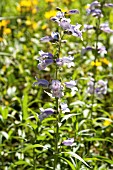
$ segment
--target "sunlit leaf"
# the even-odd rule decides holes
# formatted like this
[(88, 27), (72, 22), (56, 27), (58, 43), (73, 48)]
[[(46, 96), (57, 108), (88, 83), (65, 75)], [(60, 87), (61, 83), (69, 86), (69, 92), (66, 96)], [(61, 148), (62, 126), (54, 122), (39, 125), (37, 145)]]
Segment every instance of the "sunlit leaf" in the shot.
[(68, 154), (73, 157), (74, 157), (79, 160), (83, 163), (89, 168), (91, 168), (79, 155), (75, 153), (71, 152), (61, 152), (64, 153)]

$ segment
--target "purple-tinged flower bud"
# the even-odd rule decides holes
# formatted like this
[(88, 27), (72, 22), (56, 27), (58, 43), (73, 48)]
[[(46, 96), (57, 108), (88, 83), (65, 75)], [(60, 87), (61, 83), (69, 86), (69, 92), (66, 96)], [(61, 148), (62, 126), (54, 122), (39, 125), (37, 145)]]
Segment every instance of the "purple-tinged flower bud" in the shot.
[(113, 4), (111, 3), (105, 3), (104, 6), (107, 7), (113, 7)]
[(46, 59), (44, 58), (52, 59), (53, 58), (53, 54), (52, 53), (44, 52), (42, 50), (38, 52), (40, 53), (38, 54), (42, 57), (39, 58)]
[(68, 31), (72, 33), (73, 37), (74, 36), (82, 38), (80, 39), (83, 40), (82, 35), (82, 31), (81, 31), (78, 29), (82, 26), (79, 24), (75, 24), (77, 25), (71, 25), (70, 29)]
[(79, 10), (77, 9), (72, 9), (67, 12), (69, 14), (79, 14)]
[(92, 51), (94, 49), (92, 47), (88, 46), (86, 48), (82, 48), (81, 53), (83, 55), (88, 51)]
[(59, 19), (56, 17), (52, 17), (49, 19), (55, 22), (59, 23)]
[(74, 140), (74, 138), (68, 138), (68, 139), (63, 141), (62, 143), (66, 146), (71, 146), (73, 144)]
[(84, 30), (90, 30), (95, 28), (93, 27), (95, 26), (91, 25), (84, 24)]
[(37, 79), (36, 77), (37, 82), (33, 83), (33, 85), (36, 85), (41, 86), (47, 88), (48, 88), (49, 84), (49, 82), (47, 80), (43, 79)]
[(72, 80), (69, 82), (65, 82), (66, 87), (71, 89), (76, 86), (76, 81)]
[(59, 37), (59, 33), (57, 32), (53, 32), (52, 31), (51, 36), (46, 36), (41, 38), (40, 41), (45, 42), (51, 42), (58, 41)]
[(92, 2), (90, 5), (90, 9), (94, 9), (96, 6), (100, 6), (100, 2), (96, 1)]
[(46, 109), (41, 111), (41, 114), (39, 116), (40, 121), (41, 121), (51, 115), (54, 114), (54, 110), (52, 108), (48, 108)]
[(49, 42), (53, 39), (52, 38), (51, 36), (47, 36), (43, 37), (39, 40), (42, 42)]
[(92, 78), (88, 83), (87, 93), (92, 94), (94, 93), (94, 79)]

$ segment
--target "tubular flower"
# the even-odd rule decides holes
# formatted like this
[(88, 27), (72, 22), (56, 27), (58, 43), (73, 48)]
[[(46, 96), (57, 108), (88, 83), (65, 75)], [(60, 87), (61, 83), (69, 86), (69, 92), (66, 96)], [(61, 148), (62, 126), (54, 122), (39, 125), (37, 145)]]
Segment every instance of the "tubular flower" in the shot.
[(101, 97), (101, 96), (106, 94), (107, 92), (107, 82), (102, 80), (97, 81), (99, 82), (94, 83), (94, 81), (92, 78), (88, 83), (87, 93), (92, 94), (94, 93), (95, 94), (99, 97)]
[(40, 121), (41, 121), (51, 115), (54, 114), (54, 110), (52, 108), (48, 108), (44, 110), (39, 109), (41, 110), (41, 114), (39, 116)]
[(60, 36), (58, 32), (53, 32), (52, 31), (51, 36), (46, 36), (41, 38), (40, 41), (43, 42), (55, 42), (59, 40), (59, 36)]
[(48, 81), (44, 79), (40, 79), (36, 78), (37, 82), (34, 82), (33, 85), (36, 85), (41, 86), (47, 88), (48, 88), (49, 84), (49, 82)]
[(63, 95), (63, 91), (62, 93), (63, 88), (60, 81), (58, 80), (52, 80), (51, 87), (50, 85), (51, 89), (53, 98), (54, 97), (61, 98)]
[(100, 30), (102, 30), (104, 32), (109, 33), (113, 33), (113, 30), (109, 28), (109, 27), (108, 23), (104, 23), (100, 25)]
[(43, 70), (49, 65), (53, 63), (53, 55), (50, 53), (46, 53), (42, 51), (39, 51), (39, 53), (40, 57), (37, 59), (39, 62), (38, 66), (39, 70)]
[(62, 143), (66, 146), (71, 146), (73, 144), (74, 140), (74, 138), (68, 138), (68, 139), (63, 141)]

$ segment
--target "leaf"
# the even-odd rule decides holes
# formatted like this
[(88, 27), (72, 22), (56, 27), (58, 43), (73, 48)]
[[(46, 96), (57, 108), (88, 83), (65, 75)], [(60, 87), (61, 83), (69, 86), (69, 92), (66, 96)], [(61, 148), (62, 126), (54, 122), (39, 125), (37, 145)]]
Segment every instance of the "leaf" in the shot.
[(0, 107), (0, 110), (2, 114), (3, 119), (7, 119), (8, 115), (8, 107)]
[(14, 163), (17, 165), (28, 165), (33, 166), (31, 164), (25, 161), (21, 160)]
[(23, 114), (23, 118), (25, 121), (28, 117), (28, 105), (27, 107), (28, 99), (28, 94), (26, 93), (25, 92), (23, 97), (22, 104), (22, 108)]
[(61, 157), (60, 156), (61, 159), (68, 163), (72, 170), (76, 170), (74, 166), (68, 159)]
[(74, 157), (79, 160), (83, 163), (89, 168), (91, 168), (80, 156), (75, 153), (71, 152), (61, 152), (64, 153), (71, 155), (73, 157)]
[(62, 123), (64, 120), (68, 120), (70, 117), (75, 116), (81, 114), (79, 113), (75, 114), (69, 114), (64, 116), (61, 121)]
[(101, 138), (96, 138), (92, 137), (94, 138), (85, 138), (86, 141), (106, 141), (112, 143), (113, 143), (113, 140), (110, 138), (103, 138), (105, 139)]
[(2, 135), (3, 136), (7, 139), (9, 138), (8, 134), (4, 131), (2, 131), (0, 132)]
[(29, 145), (25, 147), (22, 151), (25, 152), (30, 150), (31, 149), (39, 147), (40, 149), (40, 147), (43, 148), (43, 146), (39, 144), (33, 144), (35, 145), (30, 144)]

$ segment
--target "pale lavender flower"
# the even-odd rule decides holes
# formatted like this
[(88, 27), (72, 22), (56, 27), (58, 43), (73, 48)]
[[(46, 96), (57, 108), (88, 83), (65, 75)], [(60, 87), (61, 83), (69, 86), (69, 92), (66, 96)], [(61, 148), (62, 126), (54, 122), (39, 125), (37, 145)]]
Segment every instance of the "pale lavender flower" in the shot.
[(54, 42), (59, 40), (59, 33), (57, 32), (53, 32), (52, 31), (51, 36), (46, 36), (41, 38), (40, 41), (43, 42)]
[(53, 98), (54, 97), (61, 98), (63, 95), (63, 91), (62, 93), (63, 88), (60, 81), (58, 80), (52, 80), (51, 86), (50, 86), (52, 93)]
[(107, 52), (105, 46), (102, 46), (98, 48), (98, 53), (103, 54), (107, 54)]
[(91, 25), (84, 24), (84, 30), (90, 30), (95, 28), (93, 27), (95, 26)]
[(40, 52), (39, 50), (40, 57), (37, 58), (37, 61), (38, 59), (40, 63), (38, 65), (39, 70), (43, 70), (48, 66), (53, 63), (53, 55), (51, 53), (47, 53), (46, 51), (46, 53), (41, 50)]
[(107, 92), (107, 82), (102, 80), (100, 80), (96, 83), (95, 88), (95, 93), (99, 95), (100, 94), (106, 94)]
[(73, 62), (71, 62), (75, 59), (74, 58), (73, 56), (69, 56), (67, 57), (63, 57), (56, 60), (56, 64), (59, 66), (61, 66), (65, 64), (70, 68), (73, 64)]
[[(46, 58), (52, 59), (53, 57), (52, 53), (44, 52), (41, 50), (40, 52), (39, 50), (40, 59), (41, 60), (42, 58), (42, 60)], [(38, 61), (39, 59), (39, 58), (37, 59)]]
[(45, 68), (53, 63), (53, 59), (46, 59), (42, 61), (38, 64), (39, 71), (40, 70), (45, 70)]
[(95, 94), (99, 97), (100, 97), (105, 94), (107, 93), (107, 82), (102, 80), (100, 80), (94, 84), (94, 80), (92, 79), (88, 82), (88, 86), (87, 93), (92, 94), (94, 93)]
[(42, 42), (49, 42), (53, 40), (51, 36), (46, 36), (44, 37), (43, 37), (39, 40)]
[(49, 86), (49, 82), (48, 81), (44, 79), (40, 79), (36, 78), (37, 82), (34, 82), (33, 85), (36, 85), (41, 86), (47, 88)]
[(76, 86), (76, 81), (72, 80), (68, 82), (65, 82), (66, 87), (71, 89)]
[(107, 22), (100, 25), (100, 30), (101, 30), (107, 33), (113, 33), (113, 30), (110, 29), (108, 23)]
[(70, 29), (71, 25), (70, 24), (70, 19), (64, 18), (62, 18), (59, 24), (59, 26), (60, 26), (65, 30), (66, 30)]
[(60, 104), (61, 108), (61, 109), (63, 113), (70, 112), (70, 108), (69, 110), (67, 103), (62, 103)]
[(73, 144), (74, 140), (74, 138), (68, 138), (68, 139), (63, 141), (62, 143), (66, 146), (71, 146)]
[(102, 11), (99, 9), (92, 9), (91, 11), (90, 9), (90, 14), (92, 14), (92, 16), (102, 17)]
[(71, 25), (70, 29), (68, 29), (69, 33), (70, 31), (72, 35), (78, 37), (82, 38), (80, 39), (83, 40), (82, 36), (82, 32), (83, 31), (79, 30), (81, 26), (81, 25), (77, 23), (76, 25)]
[(44, 110), (43, 109), (39, 109), (41, 110), (41, 114), (39, 116), (40, 121), (41, 121), (51, 115), (54, 114), (54, 110), (52, 108), (48, 108)]
[(93, 15), (91, 16), (98, 17), (102, 17), (103, 16), (102, 13), (101, 9), (97, 8), (95, 8), (100, 6), (100, 2), (96, 1), (92, 2), (89, 6), (89, 7), (86, 11), (88, 15), (91, 14)]

